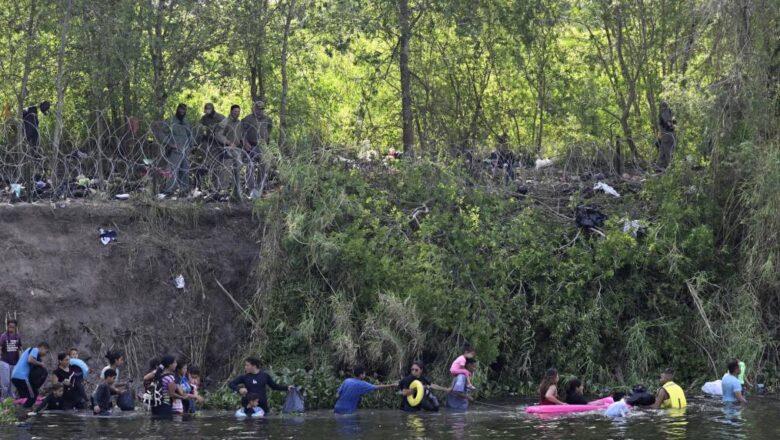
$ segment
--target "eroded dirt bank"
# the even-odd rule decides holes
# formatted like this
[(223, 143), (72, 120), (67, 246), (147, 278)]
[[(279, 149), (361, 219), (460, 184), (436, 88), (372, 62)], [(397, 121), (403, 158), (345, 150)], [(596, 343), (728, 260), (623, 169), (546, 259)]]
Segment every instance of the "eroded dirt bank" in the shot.
[[(255, 267), (258, 247), (254, 232), (257, 224), (248, 208), (208, 205), (204, 207), (175, 202), (159, 205), (107, 202), (0, 206), (0, 317), (8, 312), (17, 316), (25, 346), (40, 340), (48, 340), (54, 354), (49, 360), (52, 367), (57, 353), (74, 345), (93, 368), (104, 365), (104, 353), (110, 348), (125, 350), (128, 360), (127, 372), (135, 376), (153, 355), (169, 352), (184, 356), (203, 366), (211, 380), (218, 380), (227, 374), (238, 344), (245, 333), (244, 323), (237, 317), (236, 308), (217, 284), (217, 280), (240, 301), (252, 289), (251, 271)], [(107, 245), (100, 244), (98, 228), (110, 228), (117, 232), (118, 240)], [(171, 279), (180, 274), (184, 276), (186, 289), (177, 289)]]

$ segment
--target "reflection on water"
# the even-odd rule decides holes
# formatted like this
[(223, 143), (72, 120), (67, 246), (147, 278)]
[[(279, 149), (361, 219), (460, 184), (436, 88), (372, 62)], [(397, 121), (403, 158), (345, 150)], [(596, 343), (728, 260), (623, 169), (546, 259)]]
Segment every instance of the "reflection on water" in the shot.
[(691, 399), (691, 405), (684, 410), (652, 410), (634, 411), (626, 418), (612, 420), (599, 413), (572, 414), (544, 418), (525, 414), (515, 402), (503, 402), (498, 406), (475, 406), (468, 412), (449, 412), (408, 414), (393, 410), (362, 410), (355, 415), (337, 416), (328, 411), (313, 411), (301, 416), (273, 416), (259, 420), (238, 420), (228, 413), (207, 412), (191, 419), (167, 420), (152, 420), (146, 413), (125, 413), (110, 417), (94, 417), (86, 413), (49, 414), (32, 418), (14, 426), (0, 427), (0, 439), (137, 439), (150, 440), (180, 438), (191, 440), (204, 439), (279, 438), (310, 440), (357, 438), (372, 440), (419, 439), (511, 439), (524, 438), (605, 440), (629, 438), (634, 440), (667, 439), (743, 439), (772, 440), (780, 438), (780, 424), (776, 421), (780, 410), (780, 402), (770, 398), (754, 398), (747, 407), (723, 406), (719, 401)]

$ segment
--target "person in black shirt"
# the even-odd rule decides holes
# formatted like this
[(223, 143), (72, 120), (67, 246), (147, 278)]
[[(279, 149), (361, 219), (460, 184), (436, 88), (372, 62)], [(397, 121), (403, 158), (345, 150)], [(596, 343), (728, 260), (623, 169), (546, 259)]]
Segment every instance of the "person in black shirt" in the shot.
[(55, 383), (50, 386), (50, 392), (42, 402), (34, 409), (34, 413), (38, 414), (45, 410), (61, 410), (65, 409), (65, 402), (63, 397), (64, 387), (61, 383)]
[[(424, 409), (427, 411), (439, 411), (439, 403), (436, 397), (430, 393), (431, 389), (443, 391), (450, 391), (447, 389), (431, 383), (424, 375), (424, 366), (422, 362), (417, 361), (412, 364), (409, 375), (399, 382), (398, 387), (402, 394), (401, 409), (408, 412), (416, 412)], [(420, 381), (425, 388), (425, 395), (419, 405), (413, 406), (409, 404), (407, 397), (415, 393), (415, 390), (410, 389), (411, 384), (416, 380)]]
[(249, 393), (256, 394), (259, 398), (259, 406), (267, 414), (269, 412), (266, 387), (279, 391), (286, 391), (295, 387), (294, 385), (288, 385), (277, 384), (270, 375), (265, 372), (260, 370), (260, 360), (252, 357), (246, 359), (245, 364), (245, 371), (246, 373), (232, 380), (228, 385), (231, 390), (236, 391), (243, 396)]
[(113, 405), (111, 397), (111, 390), (114, 384), (116, 377), (116, 372), (112, 369), (103, 370), (103, 377), (92, 397), (93, 415), (110, 415)]
[(84, 401), (79, 390), (78, 383), (81, 377), (77, 377), (76, 367), (71, 367), (69, 353), (58, 353), (58, 367), (52, 372), (52, 382), (61, 384), (64, 390), (63, 395), (64, 409), (84, 409)]
[(570, 404), (584, 405), (588, 403), (584, 396), (584, 386), (581, 380), (577, 378), (572, 378), (568, 383), (566, 389), (565, 403)]

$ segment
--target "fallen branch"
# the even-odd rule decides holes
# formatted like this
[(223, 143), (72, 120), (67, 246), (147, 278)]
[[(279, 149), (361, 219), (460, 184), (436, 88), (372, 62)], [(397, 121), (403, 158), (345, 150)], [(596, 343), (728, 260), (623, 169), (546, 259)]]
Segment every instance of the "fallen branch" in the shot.
[(250, 307), (243, 308), (229, 291), (221, 284), (219, 280), (215, 276), (215, 281), (220, 288), (231, 301), (238, 310), (254, 327), (258, 325), (259, 319), (250, 311)]

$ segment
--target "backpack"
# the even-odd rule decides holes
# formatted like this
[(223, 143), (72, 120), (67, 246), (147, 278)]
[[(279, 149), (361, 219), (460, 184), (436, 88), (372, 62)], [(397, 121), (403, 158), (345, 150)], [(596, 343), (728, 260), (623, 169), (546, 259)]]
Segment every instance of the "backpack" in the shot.
[(158, 407), (164, 404), (170, 404), (170, 399), (167, 390), (165, 390), (162, 384), (163, 380), (166, 376), (174, 376), (170, 373), (164, 374), (159, 370), (157, 375), (150, 385), (147, 388), (143, 396), (143, 402), (144, 406), (148, 411), (152, 408)]
[(625, 398), (627, 403), (633, 406), (649, 406), (655, 404), (655, 396), (651, 394), (641, 385), (636, 385), (633, 389), (629, 397)]
[(132, 391), (126, 391), (119, 394), (117, 398), (117, 406), (123, 411), (135, 411), (135, 400)]

